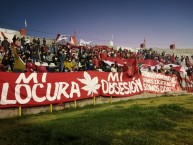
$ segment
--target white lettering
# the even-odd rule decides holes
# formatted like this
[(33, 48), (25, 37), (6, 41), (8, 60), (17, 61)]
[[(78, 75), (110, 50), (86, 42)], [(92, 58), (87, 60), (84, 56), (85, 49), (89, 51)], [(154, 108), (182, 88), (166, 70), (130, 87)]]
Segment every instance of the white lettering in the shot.
[(7, 100), (7, 96), (9, 87), (9, 83), (3, 83), (2, 91), (1, 96), (0, 104), (2, 105), (11, 104), (16, 104), (16, 100)]
[(49, 95), (51, 94), (51, 90), (54, 90), (52, 88), (52, 84), (51, 83), (47, 83), (47, 86), (46, 97), (48, 101), (52, 101), (56, 100), (56, 98), (58, 94), (59, 87), (59, 83), (55, 83), (55, 87), (54, 94), (53, 96)]
[(34, 100), (34, 101), (38, 102), (42, 102), (46, 100), (46, 97), (44, 96), (40, 98), (39, 96), (38, 98), (36, 91), (37, 93), (37, 89), (38, 85), (40, 88), (44, 88), (44, 85), (42, 84), (34, 84), (34, 86), (32, 88), (32, 96)]
[(26, 84), (30, 82), (32, 79), (34, 83), (38, 83), (37, 77), (37, 73), (32, 73), (27, 77), (26, 78), (25, 73), (21, 73), (15, 83), (19, 84), (20, 83), (23, 81), (23, 83), (27, 83)]
[(79, 98), (80, 96), (80, 90), (79, 86), (76, 82), (72, 82), (71, 85), (72, 85), (70, 93), (70, 98), (73, 98), (73, 94), (75, 94), (76, 93)]
[[(15, 88), (15, 97), (18, 103), (20, 104), (24, 104), (28, 103), (31, 99), (32, 98), (31, 89), (29, 85), (23, 84), (17, 84)], [(21, 87), (24, 87), (26, 89), (27, 95), (25, 99), (23, 99), (20, 97), (25, 95), (21, 95), (22, 93), (20, 91)]]

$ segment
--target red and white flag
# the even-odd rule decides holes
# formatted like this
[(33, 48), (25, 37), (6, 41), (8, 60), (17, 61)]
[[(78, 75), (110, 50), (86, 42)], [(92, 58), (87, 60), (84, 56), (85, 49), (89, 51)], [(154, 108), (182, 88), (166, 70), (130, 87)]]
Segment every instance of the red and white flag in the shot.
[(66, 35), (62, 35), (58, 34), (56, 38), (56, 43), (60, 45), (66, 45), (68, 41), (68, 37)]
[(70, 38), (70, 42), (74, 45), (76, 45), (77, 42), (75, 36), (71, 36)]

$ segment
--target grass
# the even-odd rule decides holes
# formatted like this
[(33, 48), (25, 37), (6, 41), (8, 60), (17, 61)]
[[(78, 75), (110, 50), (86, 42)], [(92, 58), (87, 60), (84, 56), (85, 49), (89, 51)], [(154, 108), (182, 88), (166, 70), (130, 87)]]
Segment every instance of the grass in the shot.
[(23, 116), (19, 118), (5, 119), (0, 120), (0, 145), (78, 145), (76, 144), (83, 145), (193, 145), (193, 96), (189, 95), (184, 95), (182, 96), (171, 96), (154, 98), (123, 101), (114, 103), (111, 105), (107, 104), (92, 106), (87, 106), (82, 108), (72, 109), (66, 109), (62, 111), (53, 112), (52, 114), (47, 113)]

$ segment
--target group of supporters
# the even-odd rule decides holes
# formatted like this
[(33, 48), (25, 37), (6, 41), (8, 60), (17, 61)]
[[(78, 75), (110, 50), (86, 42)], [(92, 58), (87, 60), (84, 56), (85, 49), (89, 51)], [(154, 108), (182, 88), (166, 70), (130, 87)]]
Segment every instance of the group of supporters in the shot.
[(46, 44), (46, 39), (44, 38), (41, 45), (39, 38), (38, 39), (34, 38), (31, 43), (28, 38), (23, 37), (21, 38), (14, 36), (12, 42), (8, 42), (7, 38), (5, 36), (0, 46), (0, 71), (15, 72), (69, 72), (80, 71), (95, 70), (99, 70), (107, 72), (124, 72), (128, 71), (129, 66), (127, 64), (119, 65), (116, 61), (110, 65), (104, 62), (105, 59), (110, 57), (115, 58), (126, 59), (155, 60), (162, 63), (161, 68), (158, 69), (156, 65), (155, 68), (149, 67), (147, 71), (153, 71), (158, 73), (173, 74), (177, 75), (176, 71), (173, 69), (172, 65), (170, 67), (170, 69), (165, 69), (163, 64), (174, 64), (180, 65), (183, 61), (187, 67), (186, 74), (190, 81), (193, 76), (193, 67), (190, 61), (191, 57), (185, 56), (176, 56), (168, 54), (164, 52), (160, 53), (152, 49), (140, 49), (137, 53), (126, 49), (121, 48), (116, 50), (107, 46), (76, 46), (78, 47), (67, 44), (65, 45), (58, 45), (53, 41), (52, 45), (49, 48)]

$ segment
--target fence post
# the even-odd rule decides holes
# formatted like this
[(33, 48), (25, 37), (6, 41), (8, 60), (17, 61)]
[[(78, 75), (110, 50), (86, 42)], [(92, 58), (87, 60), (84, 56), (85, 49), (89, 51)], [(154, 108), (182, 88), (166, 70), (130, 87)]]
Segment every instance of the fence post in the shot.
[(93, 101), (94, 107), (96, 104), (96, 98), (94, 96)]
[(53, 107), (51, 103), (50, 105), (50, 113), (54, 112), (53, 111)]
[(21, 107), (20, 105), (18, 109), (19, 117), (21, 117), (22, 113)]
[(112, 96), (110, 96), (110, 104), (112, 104)]
[(74, 107), (76, 110), (77, 105), (76, 100), (74, 100)]

